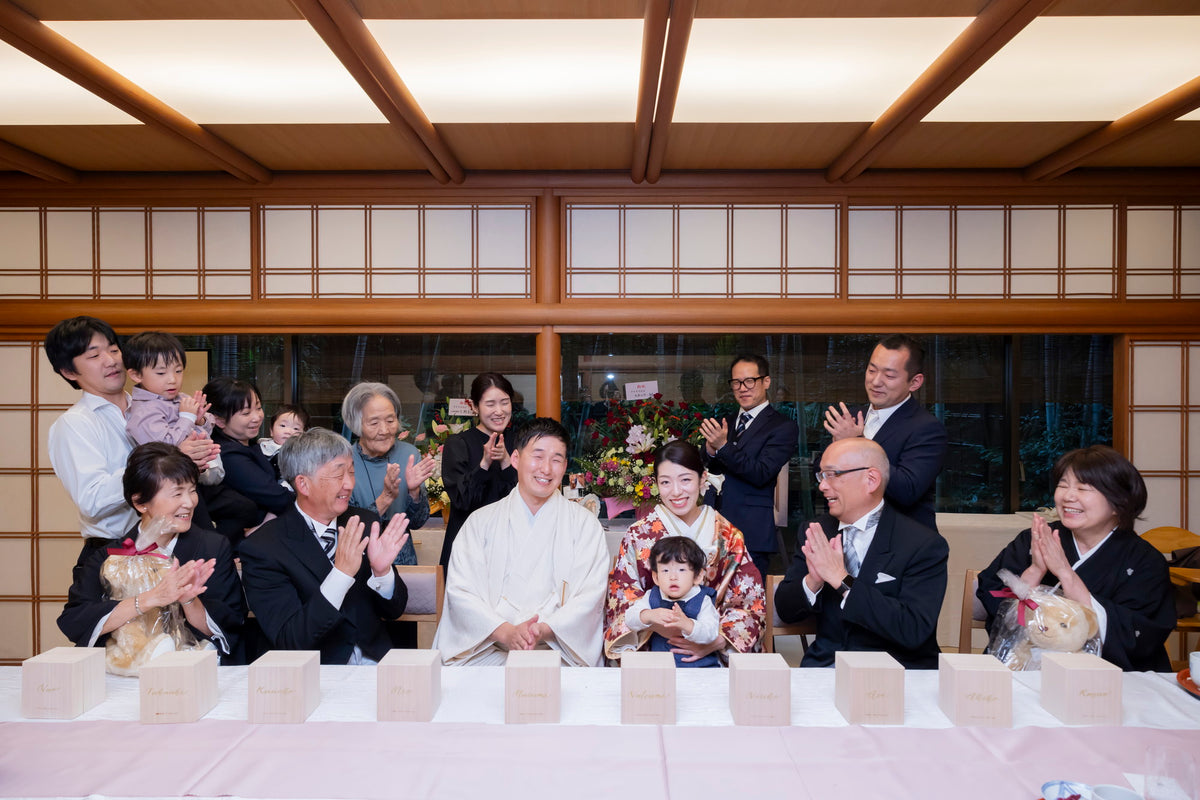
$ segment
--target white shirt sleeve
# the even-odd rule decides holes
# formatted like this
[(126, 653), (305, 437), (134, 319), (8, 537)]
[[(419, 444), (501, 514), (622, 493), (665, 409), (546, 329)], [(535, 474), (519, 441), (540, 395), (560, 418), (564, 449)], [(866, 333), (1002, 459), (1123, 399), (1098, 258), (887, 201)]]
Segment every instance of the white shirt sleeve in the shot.
[(650, 626), (641, 620), (640, 615), (642, 611), (650, 610), (649, 596), (649, 592), (646, 592), (627, 609), (625, 613), (625, 621), (626, 625), (630, 630), (635, 632), (643, 630)]
[(717, 639), (719, 634), (719, 616), (711, 599), (706, 596), (694, 621), (693, 631), (689, 634), (685, 635), (684, 639), (701, 644), (707, 644)]

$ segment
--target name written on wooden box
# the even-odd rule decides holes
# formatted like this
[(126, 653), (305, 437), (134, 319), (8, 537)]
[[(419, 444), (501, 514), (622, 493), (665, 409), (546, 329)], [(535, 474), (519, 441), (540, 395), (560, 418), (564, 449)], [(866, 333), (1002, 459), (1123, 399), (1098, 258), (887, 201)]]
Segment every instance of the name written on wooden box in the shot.
[(556, 723), (560, 721), (561, 707), (561, 658), (555, 650), (532, 650), (528, 651), (513, 651), (508, 654), (505, 669), (505, 722), (510, 724), (531, 723)]
[(957, 654), (941, 653), (939, 657), (939, 706), (956, 726), (1012, 727), (1012, 672), (994, 656), (987, 654)]
[(439, 650), (417, 650), (393, 649), (380, 662), (377, 669), (377, 718), (382, 721), (410, 721), (427, 722), (432, 720), (441, 699), (441, 656)]
[(81, 647), (57, 647), (22, 662), (22, 716), (33, 719), (73, 719), (100, 703), (105, 699), (105, 652), (103, 648)]

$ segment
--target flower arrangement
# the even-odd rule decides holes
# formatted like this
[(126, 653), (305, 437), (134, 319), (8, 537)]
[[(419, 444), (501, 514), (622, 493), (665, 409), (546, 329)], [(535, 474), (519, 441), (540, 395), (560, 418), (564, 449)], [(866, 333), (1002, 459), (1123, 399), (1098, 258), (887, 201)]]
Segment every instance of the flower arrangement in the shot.
[(691, 409), (686, 402), (663, 401), (660, 393), (651, 398), (625, 403), (610, 399), (603, 418), (589, 418), (585, 423), (584, 445), (586, 452), (578, 461), (584, 473), (584, 480), (598, 495), (640, 505), (654, 501), (659, 492), (653, 478), (653, 460), (658, 447), (674, 439), (699, 440), (698, 429), (704, 415)]
[(412, 442), (423, 455), (432, 455), (435, 462), (434, 472), (425, 482), (424, 486), (427, 494), (431, 515), (437, 514), (450, 507), (450, 499), (445, 487), (441, 472), (442, 453), (445, 441), (451, 435), (463, 432), (470, 428), (474, 420), (470, 418), (452, 417), (448, 414), (448, 407), (444, 406), (435, 410), (430, 423), (430, 432), (418, 434)]

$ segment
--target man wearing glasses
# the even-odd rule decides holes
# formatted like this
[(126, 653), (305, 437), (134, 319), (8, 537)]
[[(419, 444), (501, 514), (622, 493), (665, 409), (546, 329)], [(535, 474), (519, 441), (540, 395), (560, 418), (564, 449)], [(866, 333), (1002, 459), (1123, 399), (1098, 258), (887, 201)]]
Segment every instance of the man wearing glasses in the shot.
[(860, 437), (835, 441), (823, 454), (817, 477), (830, 512), (800, 531), (793, 562), (775, 595), (777, 613), (787, 623), (797, 622), (816, 614), (818, 621), (818, 634), (801, 662), (801, 667), (832, 667), (837, 651), (886, 651), (907, 668), (936, 669), (939, 650), (936, 639), (937, 623), (947, 584), (948, 544), (937, 532), (897, 512), (884, 497), (891, 470), (886, 453), (876, 442)]
[(719, 420), (703, 419), (700, 430), (706, 442), (702, 454), (710, 473), (725, 475), (717, 508), (728, 521), (741, 531), (754, 564), (764, 577), (772, 554), (777, 550), (774, 504), (775, 487), (779, 474), (796, 450), (799, 434), (798, 424), (771, 407), (767, 400), (767, 392), (771, 384), (768, 361), (760, 355), (738, 355), (732, 363), (729, 385), (740, 407), (738, 414)]

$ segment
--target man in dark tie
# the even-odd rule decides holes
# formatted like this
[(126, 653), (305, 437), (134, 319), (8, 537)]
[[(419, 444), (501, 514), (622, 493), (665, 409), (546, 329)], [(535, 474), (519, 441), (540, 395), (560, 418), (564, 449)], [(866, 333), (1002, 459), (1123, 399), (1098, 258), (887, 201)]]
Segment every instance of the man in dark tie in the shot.
[(384, 623), (403, 614), (407, 600), (407, 590), (392, 564), (408, 536), (406, 515), (397, 513), (382, 532), (375, 512), (348, 506), (355, 481), (350, 443), (327, 429), (314, 428), (288, 440), (278, 455), (281, 474), (296, 490), (296, 503), (281, 516), (269, 521), (242, 542), (240, 550), (247, 601), (271, 645), (278, 649), (320, 650), (322, 664), (368, 664), (378, 662), (393, 645)]
[(888, 652), (907, 668), (935, 669), (939, 650), (936, 640), (937, 623), (947, 584), (948, 544), (938, 533), (899, 513), (884, 499), (890, 467), (882, 447), (862, 437), (837, 440), (823, 453), (817, 479), (830, 511), (800, 532), (794, 561), (775, 593), (776, 611), (785, 622), (797, 622), (816, 614), (819, 629), (800, 666), (833, 666), (837, 650)]
[(926, 526), (937, 530), (935, 507), (935, 484), (943, 466), (947, 450), (947, 433), (942, 423), (911, 397), (924, 383), (924, 347), (908, 335), (895, 334), (883, 338), (872, 352), (865, 376), (865, 386), (869, 402), (867, 406), (849, 410), (844, 402), (828, 408), (824, 425), (835, 441), (862, 436), (878, 443), (886, 452), (891, 468), (891, 477), (887, 487), (886, 498), (896, 509)]
[(721, 420), (707, 419), (702, 421), (700, 430), (706, 443), (702, 453), (709, 472), (726, 476), (716, 506), (726, 519), (742, 532), (751, 558), (761, 574), (765, 576), (771, 556), (777, 549), (774, 502), (777, 477), (796, 451), (799, 434), (798, 424), (771, 407), (766, 398), (771, 382), (768, 362), (760, 355), (738, 355), (731, 365), (729, 385), (741, 410), (736, 415)]

